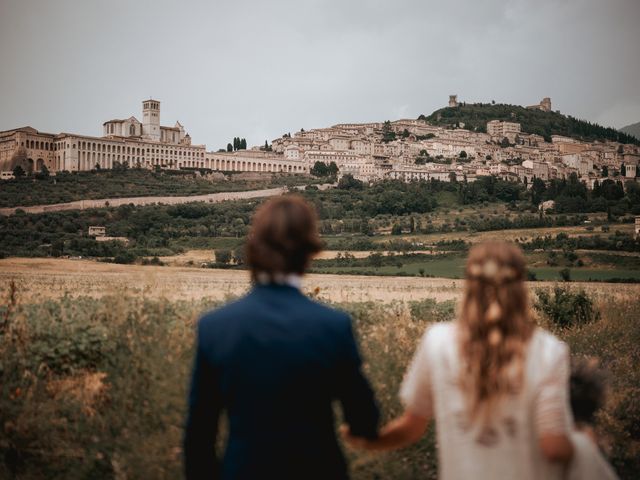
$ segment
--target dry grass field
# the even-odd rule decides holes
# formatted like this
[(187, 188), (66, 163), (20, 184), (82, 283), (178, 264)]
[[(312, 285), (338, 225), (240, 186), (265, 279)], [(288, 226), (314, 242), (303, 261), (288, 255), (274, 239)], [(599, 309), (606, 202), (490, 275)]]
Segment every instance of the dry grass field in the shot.
[[(241, 295), (249, 289), (250, 279), (247, 271), (209, 269), (178, 266), (163, 266), (120, 265), (87, 260), (20, 258), (0, 259), (0, 282), (3, 292), (11, 280), (15, 280), (23, 302), (38, 301), (44, 298), (57, 298), (66, 295), (99, 297), (118, 293), (172, 301), (208, 299), (218, 301)], [(415, 301), (429, 299), (440, 302), (458, 298), (464, 281), (438, 278), (313, 274), (305, 277), (304, 284), (305, 291), (321, 299), (336, 303), (373, 301), (385, 303)], [(585, 289), (594, 296), (611, 299), (640, 296), (640, 284), (621, 285), (617, 284), (580, 282), (572, 287)], [(198, 260), (198, 255), (208, 251), (193, 251), (184, 258)], [(549, 287), (553, 282), (535, 282), (532, 287)], [(330, 255), (336, 252), (324, 252)]]
[[(45, 298), (56, 298), (66, 295), (99, 297), (116, 293), (122, 293), (172, 301), (201, 299), (222, 300), (243, 294), (249, 288), (250, 282), (248, 271), (190, 268), (186, 267), (122, 265), (85, 260), (12, 258), (0, 260), (0, 282), (4, 288), (14, 279), (25, 302)], [(305, 278), (304, 285), (306, 291), (326, 300), (334, 302), (356, 302), (375, 301), (387, 303), (395, 301), (408, 301), (432, 298), (442, 301), (457, 297), (461, 285), (460, 281), (444, 279), (419, 279), (408, 277), (376, 277), (341, 275), (310, 275)]]
[[(213, 262), (215, 249), (193, 249), (177, 255), (165, 256), (160, 257), (161, 261), (170, 266), (200, 266), (202, 263)], [(355, 258), (366, 258), (374, 252), (368, 251), (344, 251), (326, 250), (319, 253), (316, 258), (324, 260), (327, 259), (335, 259), (338, 255), (347, 253)], [(411, 253), (430, 254), (435, 253), (430, 250), (418, 250)], [(376, 253), (387, 255), (389, 251), (377, 251)]]

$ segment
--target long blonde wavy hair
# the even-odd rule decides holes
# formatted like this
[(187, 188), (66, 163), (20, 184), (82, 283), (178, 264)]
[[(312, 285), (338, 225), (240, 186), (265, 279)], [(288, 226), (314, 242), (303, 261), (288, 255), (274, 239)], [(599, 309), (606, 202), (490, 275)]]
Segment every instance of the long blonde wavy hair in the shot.
[(458, 320), (459, 336), (463, 366), (461, 373), (461, 385), (467, 399), (469, 418), (473, 422), (479, 419), (488, 424), (497, 405), (505, 396), (519, 392), (523, 384), (525, 348), (532, 335), (534, 325), (531, 319), (525, 282), (526, 268), (524, 256), (516, 245), (504, 242), (488, 242), (474, 246), (469, 253), (465, 272), (466, 286)]

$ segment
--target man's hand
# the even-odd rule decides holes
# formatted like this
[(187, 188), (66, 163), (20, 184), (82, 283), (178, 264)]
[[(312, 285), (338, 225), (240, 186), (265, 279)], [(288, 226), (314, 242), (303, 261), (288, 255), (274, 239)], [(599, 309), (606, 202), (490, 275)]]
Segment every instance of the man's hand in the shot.
[(354, 436), (351, 434), (349, 426), (343, 423), (339, 428), (339, 432), (342, 438), (346, 444), (353, 448), (358, 449), (367, 449), (369, 441), (366, 438)]

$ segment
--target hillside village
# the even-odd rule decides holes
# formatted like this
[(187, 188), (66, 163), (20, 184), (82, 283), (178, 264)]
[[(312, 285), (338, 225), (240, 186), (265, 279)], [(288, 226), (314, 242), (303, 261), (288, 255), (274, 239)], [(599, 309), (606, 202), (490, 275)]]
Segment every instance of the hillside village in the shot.
[[(438, 110), (428, 117), (369, 123), (348, 123), (285, 134), (271, 143), (246, 149), (246, 141), (239, 149), (237, 144), (217, 151), (208, 151), (206, 145), (192, 144), (190, 136), (179, 122), (172, 127), (160, 124), (160, 102), (152, 99), (143, 101), (142, 122), (133, 116), (104, 122), (102, 137), (68, 133), (51, 134), (27, 127), (0, 132), (0, 179), (12, 179), (17, 168), (21, 174), (68, 172), (126, 168), (234, 172), (318, 174), (318, 168), (330, 168), (340, 176), (348, 175), (367, 183), (388, 179), (407, 181), (420, 180), (463, 181), (472, 182), (479, 177), (491, 175), (504, 180), (531, 185), (534, 178), (544, 180), (569, 178), (573, 173), (591, 189), (605, 178), (619, 180), (637, 178), (640, 155), (640, 140), (629, 135), (553, 112), (550, 97), (533, 106), (465, 104), (452, 95), (446, 108)], [(586, 131), (594, 135), (559, 135), (558, 132), (578, 133)]]
[[(452, 128), (433, 125), (425, 119), (403, 119), (382, 123), (338, 124), (331, 127), (302, 131), (273, 140), (272, 150), (291, 160), (303, 160), (311, 167), (317, 162), (335, 162), (341, 175), (349, 174), (365, 183), (386, 179), (400, 179), (405, 181), (437, 179), (443, 181), (456, 180), (473, 182), (477, 177), (492, 175), (505, 180), (530, 184), (535, 177), (545, 181), (556, 178), (567, 178), (573, 173), (590, 188), (607, 177), (617, 179), (635, 179), (640, 158), (640, 146), (633, 144), (625, 144), (614, 141), (587, 142), (566, 136), (552, 135), (549, 142), (541, 135), (523, 132), (520, 123), (490, 119), (486, 124), (486, 133), (465, 129), (464, 123)], [(526, 108), (551, 111), (551, 101), (546, 97), (541, 103)], [(458, 108), (457, 96), (451, 96), (449, 107)]]

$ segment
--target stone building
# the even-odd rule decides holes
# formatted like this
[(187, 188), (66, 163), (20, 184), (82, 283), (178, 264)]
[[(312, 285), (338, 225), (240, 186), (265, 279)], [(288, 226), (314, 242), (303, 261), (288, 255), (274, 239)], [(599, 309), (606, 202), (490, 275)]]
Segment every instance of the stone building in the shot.
[(0, 132), (0, 171), (10, 172), (19, 164), (28, 173), (41, 171), (44, 166), (51, 172), (68, 171), (86, 171), (96, 169), (109, 169), (125, 164), (129, 167), (175, 169), (201, 168), (228, 171), (282, 172), (305, 173), (308, 169), (301, 152), (294, 158), (292, 153), (289, 158), (265, 152), (240, 151), (231, 153), (220, 153), (206, 152), (206, 145), (192, 145), (190, 136), (178, 121), (173, 127), (160, 125), (160, 102), (153, 99), (143, 101), (142, 123), (134, 116), (123, 119), (114, 119), (103, 123), (103, 136), (99, 137), (67, 133), (54, 134), (41, 132), (31, 127), (26, 127)]
[(487, 121), (487, 134), (495, 141), (499, 141), (506, 137), (511, 143), (515, 143), (517, 137), (521, 131), (521, 123), (496, 120)]
[(539, 103), (539, 104), (528, 106), (525, 108), (531, 109), (535, 109), (547, 112), (550, 112), (552, 108), (551, 101), (550, 97), (544, 97)]
[(458, 107), (459, 104), (457, 100), (457, 95), (450, 95), (449, 98), (448, 106), (452, 108)]

